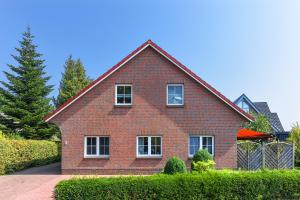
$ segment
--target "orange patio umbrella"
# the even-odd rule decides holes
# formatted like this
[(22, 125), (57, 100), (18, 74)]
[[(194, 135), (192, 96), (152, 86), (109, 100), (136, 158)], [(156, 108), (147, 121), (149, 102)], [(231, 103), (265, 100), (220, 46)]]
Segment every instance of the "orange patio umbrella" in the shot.
[(253, 130), (242, 129), (238, 131), (237, 135), (237, 139), (240, 140), (253, 140), (266, 139), (272, 137), (271, 135), (265, 133), (253, 131)]

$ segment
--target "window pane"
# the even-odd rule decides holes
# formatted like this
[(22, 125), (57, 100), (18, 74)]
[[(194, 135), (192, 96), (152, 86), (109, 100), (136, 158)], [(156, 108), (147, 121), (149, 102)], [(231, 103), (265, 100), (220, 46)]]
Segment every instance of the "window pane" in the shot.
[(124, 103), (125, 102), (125, 98), (123, 97), (117, 97), (117, 103), (120, 104)]
[(105, 146), (105, 155), (109, 155), (109, 146)]
[(126, 104), (130, 104), (131, 102), (131, 97), (125, 97), (125, 102)]
[(175, 89), (174, 86), (168, 86), (168, 93), (170, 94), (174, 94), (175, 93)]
[(131, 86), (125, 86), (125, 94), (130, 94), (131, 96)]
[(199, 149), (200, 147), (200, 138), (198, 137), (190, 137), (189, 142), (189, 148), (190, 146), (189, 153), (190, 155), (194, 155)]
[(105, 139), (104, 137), (100, 137), (99, 140), (100, 147), (102, 145), (104, 145)]
[(124, 88), (125, 90), (124, 86), (117, 86), (117, 94), (124, 94), (125, 91)]
[(202, 147), (203, 149), (207, 149), (209, 153), (211, 153), (212, 155), (213, 151), (213, 145), (212, 140), (213, 142), (212, 137), (203, 137), (202, 140)]
[(161, 146), (159, 145), (151, 145), (151, 155), (160, 155), (161, 153)]
[(91, 138), (87, 138), (86, 141), (87, 139), (87, 146), (91, 145)]
[(87, 155), (91, 155), (91, 148), (89, 147), (87, 147)]
[(99, 137), (99, 154), (102, 155), (109, 155), (109, 137)]
[(146, 146), (140, 146), (139, 145), (138, 150), (139, 155), (147, 155), (148, 153), (148, 147)]
[(100, 146), (99, 151), (100, 149), (100, 155), (105, 155), (105, 146)]
[(91, 150), (91, 154), (94, 155), (96, 155), (96, 146), (92, 146)]
[(138, 140), (138, 154), (141, 155), (147, 155), (148, 153), (148, 137), (139, 137)]
[(109, 145), (109, 137), (105, 137), (105, 145)]
[(182, 93), (182, 86), (175, 86), (175, 93), (176, 95), (180, 95), (181, 97)]
[(151, 137), (151, 155), (160, 155), (161, 153), (161, 137)]

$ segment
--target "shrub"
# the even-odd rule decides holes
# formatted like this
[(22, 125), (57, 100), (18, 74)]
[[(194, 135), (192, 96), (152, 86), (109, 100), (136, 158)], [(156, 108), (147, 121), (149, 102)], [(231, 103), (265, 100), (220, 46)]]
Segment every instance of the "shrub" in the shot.
[(179, 158), (175, 156), (173, 157), (168, 159), (168, 160), (164, 168), (164, 173), (167, 174), (184, 173), (188, 172), (187, 171), (184, 161)]
[(202, 150), (198, 150), (194, 155), (192, 159), (191, 168), (193, 171), (194, 167), (193, 169), (193, 164), (192, 164), (193, 162), (196, 163), (200, 161), (205, 162), (211, 160), (213, 160), (213, 156), (206, 150), (208, 149), (200, 149)]
[(55, 189), (55, 195), (57, 200), (77, 199), (83, 200), (90, 199), (100, 199), (104, 200), (111, 199), (117, 200), (122, 199), (132, 200), (145, 199), (172, 199), (176, 200), (195, 199), (242, 199), (246, 200), (259, 199), (299, 199), (300, 191), (300, 171), (295, 170), (285, 171), (278, 171), (242, 172), (214, 171), (198, 174), (179, 174), (171, 176), (165, 175), (159, 175), (139, 177), (100, 178), (86, 178), (66, 180), (59, 183)]
[(0, 138), (0, 175), (14, 172), (29, 167), (43, 165), (51, 163), (60, 160), (60, 152), (59, 143), (49, 141), (45, 141), (17, 139), (11, 139), (6, 137), (2, 135)]
[(207, 160), (209, 161), (202, 161), (194, 162), (192, 161), (193, 170), (197, 171), (198, 172), (208, 171), (209, 170), (214, 169), (214, 167), (216, 163), (212, 160)]

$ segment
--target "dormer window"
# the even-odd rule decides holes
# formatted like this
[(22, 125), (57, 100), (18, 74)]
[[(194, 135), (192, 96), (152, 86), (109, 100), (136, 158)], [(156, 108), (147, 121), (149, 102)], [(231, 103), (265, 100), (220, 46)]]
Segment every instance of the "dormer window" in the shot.
[(132, 105), (132, 85), (128, 84), (117, 84), (115, 87), (115, 105)]
[(173, 106), (184, 105), (184, 89), (183, 84), (168, 84), (167, 87), (167, 105)]

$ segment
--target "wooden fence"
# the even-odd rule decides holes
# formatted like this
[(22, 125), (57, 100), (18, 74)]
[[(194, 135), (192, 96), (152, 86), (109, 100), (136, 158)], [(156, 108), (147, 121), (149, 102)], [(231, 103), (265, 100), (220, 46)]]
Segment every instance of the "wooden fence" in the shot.
[(254, 170), (265, 168), (274, 169), (290, 169), (294, 168), (294, 145), (290, 143), (284, 142), (279, 142), (261, 143), (248, 141), (246, 142), (238, 142), (237, 147), (237, 164), (239, 169)]

